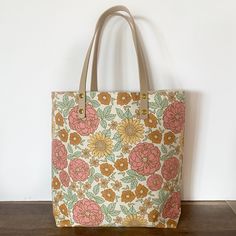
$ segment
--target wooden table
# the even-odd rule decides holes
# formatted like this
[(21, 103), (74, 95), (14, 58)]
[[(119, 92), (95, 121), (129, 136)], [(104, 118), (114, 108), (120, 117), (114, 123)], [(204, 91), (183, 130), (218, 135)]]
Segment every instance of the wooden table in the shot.
[(71, 236), (77, 235), (82, 236), (151, 236), (156, 236), (163, 235), (167, 236), (180, 235), (192, 235), (196, 236), (201, 235), (212, 236), (236, 236), (236, 215), (226, 202), (222, 201), (220, 202), (182, 202), (182, 215), (177, 229), (136, 228), (56, 228), (52, 214), (51, 202), (0, 202), (0, 235), (3, 236)]

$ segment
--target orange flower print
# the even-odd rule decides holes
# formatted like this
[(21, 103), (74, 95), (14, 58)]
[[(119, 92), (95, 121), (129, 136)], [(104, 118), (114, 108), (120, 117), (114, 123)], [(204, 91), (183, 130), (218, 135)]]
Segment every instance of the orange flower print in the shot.
[(123, 92), (119, 92), (117, 96), (117, 104), (120, 105), (126, 105), (131, 101), (131, 97), (129, 93)]
[(62, 220), (61, 222), (60, 220), (59, 227), (70, 227), (71, 225), (70, 221), (68, 220)]
[(109, 123), (110, 129), (115, 130), (117, 127), (118, 123), (115, 121), (111, 121), (110, 125)]
[(139, 212), (141, 215), (145, 215), (147, 212), (147, 208), (144, 206), (140, 206), (139, 208)]
[(148, 137), (153, 143), (157, 143), (157, 144), (161, 143), (162, 137), (162, 133), (158, 130), (151, 132), (148, 136)]
[(143, 198), (147, 196), (148, 190), (144, 185), (140, 184), (139, 183), (135, 190), (135, 195), (136, 193), (137, 198)]
[(131, 96), (134, 102), (135, 101), (139, 101), (140, 99), (140, 93), (136, 92), (131, 92)]
[(168, 145), (172, 144), (175, 140), (175, 136), (173, 132), (170, 131), (164, 134), (164, 144)]
[(54, 177), (52, 183), (52, 188), (55, 189), (59, 189), (60, 187), (60, 182), (58, 178), (56, 177)]
[(130, 190), (125, 190), (124, 192), (123, 190), (121, 197), (121, 201), (127, 203), (128, 202), (132, 202), (135, 198), (135, 194)]
[(121, 224), (122, 220), (122, 217), (118, 216), (117, 216), (114, 221), (115, 221), (116, 224)]
[(117, 160), (114, 165), (116, 169), (120, 171), (124, 171), (128, 169), (128, 163), (127, 158), (121, 158)]
[(64, 120), (61, 114), (59, 113), (57, 113), (55, 117), (55, 121), (57, 125), (62, 126), (63, 126), (64, 122)]
[(101, 104), (105, 105), (109, 105), (109, 104), (111, 100), (111, 95), (109, 93), (105, 92), (101, 92), (98, 96), (98, 99)]
[(144, 122), (147, 127), (154, 128), (157, 126), (157, 119), (155, 115), (151, 113), (150, 113), (146, 119), (145, 118)]
[(64, 128), (62, 131), (61, 129), (58, 133), (61, 140), (61, 141), (66, 142), (67, 142), (68, 136), (68, 134), (66, 130)]
[(68, 210), (65, 204), (63, 204), (59, 206), (59, 208), (62, 214), (66, 216), (68, 216)]
[(113, 172), (114, 171), (114, 167), (110, 164), (106, 163), (104, 163), (100, 165), (100, 170), (102, 174), (106, 176), (110, 176)]
[(132, 147), (130, 146), (132, 145), (124, 144), (122, 148), (122, 152), (125, 153), (129, 153)]
[(165, 225), (164, 224), (160, 222), (161, 223), (159, 223), (154, 227), (161, 228), (165, 228)]
[(170, 92), (167, 94), (168, 100), (171, 104), (175, 99), (175, 92)]
[(100, 179), (100, 182), (101, 188), (107, 188), (108, 184), (108, 180), (106, 179)]
[(115, 182), (110, 185), (112, 185), (114, 190), (117, 191), (119, 191), (122, 186), (121, 182), (117, 180), (115, 180)]
[(79, 144), (81, 142), (81, 138), (80, 135), (75, 132), (74, 132), (70, 134), (70, 144), (75, 145)]
[(176, 228), (177, 226), (177, 225), (176, 221), (175, 221), (171, 219), (170, 218), (167, 222), (167, 227), (172, 228)]
[(156, 222), (158, 220), (159, 212), (158, 211), (154, 209), (154, 210), (151, 211), (148, 215), (148, 220), (151, 222)]
[(115, 192), (111, 189), (106, 189), (101, 192), (104, 199), (110, 202), (113, 202), (115, 199)]

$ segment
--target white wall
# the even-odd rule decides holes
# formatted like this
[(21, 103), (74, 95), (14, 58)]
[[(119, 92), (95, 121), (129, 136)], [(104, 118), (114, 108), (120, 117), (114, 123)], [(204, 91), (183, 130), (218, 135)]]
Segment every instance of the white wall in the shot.
[[(184, 88), (187, 92), (187, 114), (184, 169), (184, 199), (198, 200), (209, 199), (236, 199), (236, 110), (235, 106), (236, 96), (236, 73), (235, 69), (236, 55), (236, 1), (232, 0), (121, 0), (85, 0), (0, 0), (0, 7), (0, 162), (0, 200), (50, 200), (50, 115), (51, 109), (50, 90), (77, 90), (82, 65), (98, 16), (107, 8), (116, 4), (123, 4), (129, 7), (136, 18), (145, 45), (147, 57), (150, 63), (152, 84), (155, 89), (172, 88)], [(111, 21), (104, 33), (99, 69), (100, 89), (116, 90), (121, 89), (138, 90), (137, 68), (134, 51), (131, 41), (131, 34), (123, 20), (116, 18)], [(111, 78), (121, 78), (115, 81)], [(124, 85), (125, 80), (128, 84)]]

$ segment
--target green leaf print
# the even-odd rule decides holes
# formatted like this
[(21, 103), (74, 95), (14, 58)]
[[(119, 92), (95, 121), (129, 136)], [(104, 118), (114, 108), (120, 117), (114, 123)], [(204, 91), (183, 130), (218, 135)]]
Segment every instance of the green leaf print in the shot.
[(137, 179), (133, 179), (130, 186), (131, 189), (135, 189), (137, 187), (138, 183)]
[(130, 183), (136, 178), (133, 176), (127, 176), (121, 179), (121, 181), (125, 183)]
[(119, 118), (124, 119), (125, 117), (124, 113), (123, 112), (120, 108), (116, 108), (116, 112)]
[(138, 173), (133, 170), (127, 170), (127, 174), (131, 176), (136, 176), (137, 174)]
[(106, 120), (111, 121), (117, 116), (114, 114), (110, 114), (106, 116)]
[(159, 109), (159, 111), (158, 109), (156, 113), (157, 117), (162, 117), (163, 115), (163, 110)]
[(73, 153), (73, 150), (71, 145), (69, 143), (67, 146), (67, 150), (71, 153)]
[(109, 223), (111, 223), (112, 219), (113, 218), (109, 215), (105, 215), (105, 220)]
[(98, 196), (94, 196), (93, 199), (99, 204), (101, 204), (105, 202), (104, 199)]
[(98, 194), (100, 189), (100, 185), (98, 184), (94, 186), (93, 188), (93, 192), (96, 196)]
[(64, 117), (67, 117), (69, 113), (70, 110), (72, 110), (70, 109), (74, 107), (75, 103), (73, 99), (69, 100), (69, 97), (66, 95), (64, 95), (62, 101), (63, 102), (58, 102), (57, 105), (61, 110), (62, 113)]
[(98, 102), (95, 100), (90, 100), (90, 102), (92, 105), (92, 106), (96, 108), (100, 106), (99, 102)]
[(129, 215), (131, 214), (126, 206), (122, 205), (120, 205), (121, 211), (124, 213), (122, 214)]
[(107, 206), (107, 210), (109, 213), (114, 211), (116, 204), (117, 203), (111, 203)]
[(104, 205), (101, 206), (102, 211), (105, 215), (108, 214), (108, 211), (106, 206)]
[(136, 214), (137, 213), (134, 207), (135, 206), (131, 206), (129, 210), (130, 213), (132, 214)]
[(119, 141), (114, 145), (113, 150), (114, 152), (118, 152), (117, 151), (121, 150), (122, 146), (121, 142)]
[(90, 96), (93, 100), (95, 98), (96, 94), (96, 92), (91, 91), (90, 94)]
[(124, 115), (127, 119), (131, 119), (132, 118), (132, 114), (129, 109), (124, 113)]
[(97, 112), (98, 116), (102, 119), (103, 119), (103, 113), (101, 109), (99, 108), (98, 107)]
[(118, 216), (120, 213), (120, 211), (115, 210), (109, 213), (111, 216)]
[(118, 132), (114, 134), (113, 139), (116, 140), (120, 140), (121, 138), (119, 133)]
[(161, 146), (161, 150), (163, 153), (167, 153), (167, 149), (165, 145), (162, 144)]
[(92, 193), (87, 191), (86, 193), (85, 193), (88, 198), (95, 201), (99, 204), (101, 204), (105, 202), (103, 198), (100, 197), (95, 195)]
[(178, 92), (176, 95), (177, 99), (182, 102), (184, 102), (185, 98), (185, 96), (183, 92)]
[(106, 129), (107, 125), (107, 122), (105, 120), (101, 120), (101, 122), (100, 123), (103, 128)]
[(160, 94), (157, 93), (154, 98), (155, 101), (158, 107), (163, 107), (161, 106), (162, 104), (162, 99), (160, 95)]
[(158, 106), (157, 105), (155, 102), (150, 102), (149, 105), (150, 108), (155, 110), (155, 108), (156, 110)]
[(104, 117), (108, 116), (111, 112), (111, 110), (112, 106), (108, 106), (104, 108), (103, 115)]
[(161, 105), (163, 109), (168, 106), (168, 102), (167, 98), (164, 98), (161, 104)]
[(107, 159), (108, 160), (112, 162), (115, 162), (115, 156), (116, 155), (112, 154), (108, 156)]
[(102, 132), (105, 136), (110, 138), (111, 136), (111, 130), (110, 129), (108, 130), (103, 130)]
[(69, 99), (67, 95), (64, 95), (63, 98), (63, 102), (64, 106), (68, 106), (67, 105), (69, 101)]
[(140, 181), (145, 181), (146, 178), (144, 176), (140, 175), (136, 172), (133, 170), (128, 170), (127, 173), (128, 175), (136, 178)]

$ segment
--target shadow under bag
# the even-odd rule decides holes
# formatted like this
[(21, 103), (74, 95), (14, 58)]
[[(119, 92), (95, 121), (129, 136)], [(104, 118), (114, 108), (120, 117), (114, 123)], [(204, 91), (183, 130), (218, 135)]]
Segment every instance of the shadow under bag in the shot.
[[(166, 90), (150, 91), (148, 87), (148, 75), (143, 53), (138, 36), (134, 20), (128, 9), (123, 6), (115, 6), (104, 12), (98, 20), (93, 38), (88, 50), (83, 67), (80, 83), (79, 91), (52, 92), (52, 189), (53, 211), (57, 227), (72, 227), (77, 226), (90, 227), (95, 226), (110, 227), (114, 226), (173, 228), (177, 226), (181, 211), (181, 199), (180, 194), (183, 151), (185, 111), (184, 98), (184, 92), (177, 90)], [(127, 21), (131, 29), (138, 61), (139, 73), (140, 91), (136, 92), (121, 91), (117, 92), (97, 92), (97, 55), (100, 36), (106, 20), (113, 16), (121, 16)], [(91, 91), (86, 91), (86, 81), (90, 55), (94, 45), (94, 52)]]

